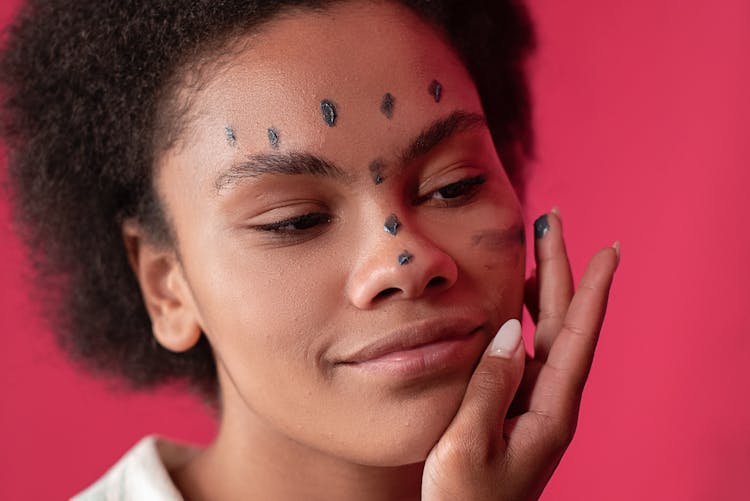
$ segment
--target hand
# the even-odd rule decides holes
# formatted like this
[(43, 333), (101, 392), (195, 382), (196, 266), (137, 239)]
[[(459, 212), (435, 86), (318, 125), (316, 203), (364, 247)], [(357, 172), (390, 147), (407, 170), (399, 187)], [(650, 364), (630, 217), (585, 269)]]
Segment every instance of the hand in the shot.
[(571, 271), (562, 236), (562, 226), (556, 210), (538, 221), (536, 230), (549, 227), (535, 242), (536, 270), (526, 284), (526, 305), (536, 325), (533, 358), (526, 356), (519, 322), (513, 318), (503, 325), (476, 368), (458, 412), (444, 434), (427, 457), (423, 473), (422, 499), (431, 501), (456, 500), (523, 500), (538, 499), (574, 435), (582, 393), (589, 371), (606, 309), (609, 290), (619, 259), (619, 245), (600, 250), (592, 257), (574, 295)]

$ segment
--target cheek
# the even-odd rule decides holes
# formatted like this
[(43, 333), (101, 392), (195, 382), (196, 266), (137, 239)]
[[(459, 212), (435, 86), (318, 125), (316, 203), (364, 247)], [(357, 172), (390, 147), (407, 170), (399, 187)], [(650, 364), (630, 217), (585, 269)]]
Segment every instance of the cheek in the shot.
[(477, 291), (484, 310), (498, 316), (495, 320), (499, 322), (510, 317), (516, 317), (521, 313), (525, 272), (525, 230), (520, 210), (506, 207), (495, 207), (490, 210), (479, 211), (471, 217), (463, 218), (461, 233), (451, 242), (452, 252), (466, 281)]
[(281, 259), (277, 256), (284, 250), (256, 251), (239, 243), (227, 243), (214, 245), (200, 256), (200, 262), (207, 263), (193, 273), (194, 292), (201, 314), (204, 329), (218, 355), (228, 363), (230, 358), (235, 358), (245, 365), (260, 368), (284, 364), (293, 365), (295, 360), (314, 358), (321, 341), (313, 334), (319, 331), (321, 312), (330, 310), (331, 295), (326, 290), (328, 282), (324, 278), (336, 275), (322, 263), (312, 263), (304, 259)]

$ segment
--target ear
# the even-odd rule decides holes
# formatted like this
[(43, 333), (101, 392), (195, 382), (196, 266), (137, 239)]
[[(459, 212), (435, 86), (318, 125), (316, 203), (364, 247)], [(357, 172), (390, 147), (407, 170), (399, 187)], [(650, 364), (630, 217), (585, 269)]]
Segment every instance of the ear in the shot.
[(140, 226), (133, 219), (127, 219), (122, 226), (122, 234), (130, 264), (138, 280), (144, 301), (152, 323), (153, 334), (159, 343), (167, 349), (176, 352), (186, 351), (196, 344), (200, 337), (202, 330), (200, 320), (194, 300), (176, 251), (169, 246), (159, 246), (149, 242)]

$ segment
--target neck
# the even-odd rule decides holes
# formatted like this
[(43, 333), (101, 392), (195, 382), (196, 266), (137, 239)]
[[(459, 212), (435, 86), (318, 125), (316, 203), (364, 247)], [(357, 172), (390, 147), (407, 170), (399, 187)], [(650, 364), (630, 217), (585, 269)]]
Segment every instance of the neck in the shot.
[(181, 468), (171, 473), (174, 481), (184, 498), (192, 501), (206, 499), (265, 499), (294, 500), (301, 499), (334, 501), (356, 499), (364, 501), (397, 500), (419, 500), (423, 463), (389, 467), (361, 465), (310, 447), (294, 440), (268, 424), (234, 396), (226, 395), (218, 434), (212, 444)]

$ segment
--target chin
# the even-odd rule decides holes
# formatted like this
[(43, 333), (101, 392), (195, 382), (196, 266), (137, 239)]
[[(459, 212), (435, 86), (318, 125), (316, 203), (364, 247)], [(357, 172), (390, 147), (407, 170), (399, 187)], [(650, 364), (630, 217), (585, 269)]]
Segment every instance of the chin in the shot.
[(391, 416), (382, 416), (382, 432), (376, 433), (372, 430), (361, 438), (362, 447), (359, 452), (358, 463), (371, 466), (394, 467), (423, 462), (443, 435), (455, 416), (460, 405), (465, 391), (465, 384), (450, 395), (443, 394), (440, 399), (432, 398), (404, 405), (403, 411)]

